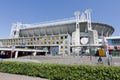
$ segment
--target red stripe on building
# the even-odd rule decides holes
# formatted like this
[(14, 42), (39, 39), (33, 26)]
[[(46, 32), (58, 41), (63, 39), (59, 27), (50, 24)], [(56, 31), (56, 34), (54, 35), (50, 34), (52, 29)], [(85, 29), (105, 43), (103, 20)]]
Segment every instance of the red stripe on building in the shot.
[(107, 49), (110, 50), (114, 50), (114, 46), (107, 46)]
[(120, 50), (120, 46), (117, 46), (117, 49)]

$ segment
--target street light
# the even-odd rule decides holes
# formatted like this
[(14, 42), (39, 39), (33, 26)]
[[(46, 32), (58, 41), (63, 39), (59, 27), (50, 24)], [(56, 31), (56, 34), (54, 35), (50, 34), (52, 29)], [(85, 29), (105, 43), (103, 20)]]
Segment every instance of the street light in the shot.
[(91, 9), (87, 9), (85, 12), (87, 16), (87, 22), (88, 30), (92, 30), (91, 25), (91, 14), (92, 10)]
[(80, 12), (79, 11), (76, 11), (75, 10), (74, 15), (78, 17), (80, 14)]
[(75, 11), (74, 14), (76, 18), (76, 29), (80, 28), (79, 27), (79, 22), (80, 12), (79, 11)]

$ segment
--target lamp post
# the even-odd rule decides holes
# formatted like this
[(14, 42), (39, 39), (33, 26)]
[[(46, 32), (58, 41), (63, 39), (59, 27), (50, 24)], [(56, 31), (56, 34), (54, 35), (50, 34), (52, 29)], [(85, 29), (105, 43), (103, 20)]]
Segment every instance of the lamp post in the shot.
[(76, 18), (76, 20), (80, 20), (79, 19), (80, 12), (79, 11), (75, 11), (74, 14)]
[(85, 11), (87, 18), (87, 24), (88, 30), (92, 30), (91, 25), (91, 14), (92, 10), (90, 9), (89, 9), (85, 10)]

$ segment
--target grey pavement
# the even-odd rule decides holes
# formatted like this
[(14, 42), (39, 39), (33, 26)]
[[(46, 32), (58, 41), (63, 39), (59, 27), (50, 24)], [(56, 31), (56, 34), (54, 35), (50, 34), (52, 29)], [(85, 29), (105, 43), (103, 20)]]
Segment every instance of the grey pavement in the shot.
[(0, 71), (0, 80), (48, 80), (46, 79), (35, 77), (33, 77), (21, 75), (12, 74), (6, 73), (1, 73)]
[[(87, 64), (94, 65), (98, 65), (98, 57), (93, 57), (95, 56), (89, 57), (91, 56), (81, 56), (83, 57), (79, 56), (27, 56), (23, 57), (20, 57), (16, 59), (12, 58), (14, 59), (3, 59), (9, 61), (15, 61), (26, 62), (30, 62), (45, 63), (50, 63), (65, 64)], [(111, 64), (113, 66), (120, 66), (120, 57), (113, 57)], [(103, 63), (102, 65), (108, 65), (107, 60), (107, 58), (106, 57), (102, 57)]]

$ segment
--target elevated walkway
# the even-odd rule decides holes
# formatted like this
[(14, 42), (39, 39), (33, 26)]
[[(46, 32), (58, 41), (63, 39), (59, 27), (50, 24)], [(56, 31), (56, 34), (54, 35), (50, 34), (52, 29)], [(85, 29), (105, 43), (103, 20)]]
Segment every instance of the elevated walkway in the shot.
[(36, 56), (37, 52), (47, 52), (43, 50), (30, 49), (20, 48), (11, 49), (13, 48), (0, 48), (1, 53), (3, 51), (10, 51), (12, 53), (10, 54), (12, 58), (13, 53), (15, 52), (15, 58), (19, 57), (18, 56), (18, 52), (21, 52), (19, 51), (24, 52), (32, 52), (33, 56)]
[[(46, 52), (42, 50), (30, 49), (19, 48), (15, 48), (14, 51), (18, 51), (31, 52)], [(14, 49), (10, 48), (0, 48), (0, 51), (12, 51)]]

